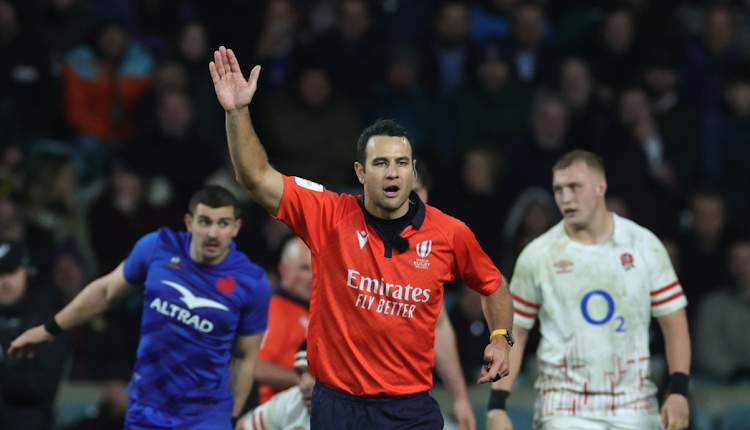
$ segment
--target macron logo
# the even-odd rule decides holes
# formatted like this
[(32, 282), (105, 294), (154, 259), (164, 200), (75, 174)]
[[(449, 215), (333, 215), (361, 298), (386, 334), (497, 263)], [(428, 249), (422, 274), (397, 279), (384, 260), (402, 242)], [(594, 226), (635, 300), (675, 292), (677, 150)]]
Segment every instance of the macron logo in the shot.
[(368, 236), (367, 231), (363, 230), (361, 231), (357, 231), (357, 236), (360, 248), (361, 250), (365, 246), (368, 240)]
[(167, 280), (163, 280), (162, 283), (175, 289), (183, 295), (180, 300), (184, 302), (189, 309), (202, 308), (214, 308), (227, 311), (229, 310), (225, 305), (209, 299), (197, 297), (187, 288), (179, 284)]

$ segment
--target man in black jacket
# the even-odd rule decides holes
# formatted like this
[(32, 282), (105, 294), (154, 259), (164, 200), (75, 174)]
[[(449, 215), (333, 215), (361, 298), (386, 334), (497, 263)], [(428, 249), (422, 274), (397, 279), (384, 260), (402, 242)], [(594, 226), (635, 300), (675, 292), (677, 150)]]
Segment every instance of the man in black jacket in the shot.
[(10, 342), (27, 329), (42, 324), (54, 315), (55, 309), (49, 293), (36, 285), (30, 285), (29, 269), (23, 244), (18, 242), (0, 241), (0, 430), (49, 430), (54, 425), (53, 403), (61, 378), (65, 361), (70, 349), (69, 337), (59, 336), (47, 348), (44, 354), (39, 354), (32, 359), (20, 359), (9, 356), (7, 352)]

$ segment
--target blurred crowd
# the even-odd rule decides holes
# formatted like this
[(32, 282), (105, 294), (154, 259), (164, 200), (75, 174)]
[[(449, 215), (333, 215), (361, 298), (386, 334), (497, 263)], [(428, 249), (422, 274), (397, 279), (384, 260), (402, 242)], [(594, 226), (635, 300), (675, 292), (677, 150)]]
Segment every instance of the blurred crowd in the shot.
[[(393, 118), (411, 131), (423, 181), (430, 183), (432, 205), (466, 222), (508, 279), (521, 248), (560, 219), (550, 191), (552, 164), (572, 148), (590, 149), (604, 157), (609, 185), (609, 209), (654, 231), (666, 244), (688, 299), (691, 328), (696, 338), (694, 353), (695, 373), (723, 382), (746, 381), (750, 371), (750, 338), (742, 330), (750, 320), (750, 0), (446, 0), (0, 0), (0, 240), (24, 241), (29, 255), (29, 291), (62, 307), (89, 281), (114, 269), (141, 236), (163, 225), (180, 229), (189, 196), (203, 183), (218, 183), (232, 189), (247, 207), (237, 246), (274, 276), (281, 246), (289, 231), (262, 211), (236, 183), (226, 149), (223, 112), (215, 97), (207, 66), (219, 44), (233, 48), (247, 75), (254, 64), (262, 65), (259, 87), (251, 106), (251, 117), (274, 166), (283, 173), (305, 177), (335, 190), (358, 192), (353, 166), (356, 140), (362, 128), (379, 118)], [(134, 296), (69, 336), (73, 358), (65, 377), (76, 380), (128, 379), (137, 344), (142, 297)], [(487, 332), (477, 297), (451, 285), (449, 304), (468, 381), (476, 380)], [(0, 323), (5, 324), (8, 305), (0, 302)]]

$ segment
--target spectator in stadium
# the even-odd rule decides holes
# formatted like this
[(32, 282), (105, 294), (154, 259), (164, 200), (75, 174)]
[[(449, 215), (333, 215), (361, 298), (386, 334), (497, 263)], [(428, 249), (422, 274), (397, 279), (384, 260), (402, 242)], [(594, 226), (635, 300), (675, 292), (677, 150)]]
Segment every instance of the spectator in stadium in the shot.
[[(38, 35), (34, 26), (22, 17), (21, 11), (23, 3), (10, 0), (0, 0), (0, 91), (0, 148), (10, 144), (21, 144), (31, 137), (48, 137), (53, 132), (60, 113), (60, 94), (55, 88), (50, 71), (50, 60)], [(45, 99), (45, 103), (38, 102)]]
[(750, 376), (750, 337), (747, 336), (746, 329), (750, 323), (750, 239), (745, 236), (735, 240), (729, 247), (729, 267), (732, 277), (730, 285), (722, 289), (715, 289), (701, 299), (695, 323), (694, 342), (702, 346), (695, 349), (695, 372), (727, 382)]
[(703, 33), (701, 38), (690, 45), (680, 63), (679, 72), (681, 77), (679, 85), (682, 98), (703, 113), (716, 109), (721, 105), (722, 96), (721, 79), (727, 68), (740, 60), (740, 53), (736, 46), (737, 31), (736, 22), (737, 17), (728, 5), (716, 4), (706, 10), (703, 16)]
[(12, 342), (8, 352), (12, 357), (33, 358), (44, 354), (40, 347), (68, 329), (88, 321), (143, 285), (145, 296), (138, 354), (128, 392), (129, 401), (125, 428), (140, 429), (157, 427), (167, 423), (175, 429), (230, 430), (241, 413), (253, 383), (257, 352), (267, 323), (270, 288), (264, 271), (236, 249), (232, 240), (241, 226), (238, 203), (227, 190), (213, 185), (198, 190), (191, 200), (184, 218), (187, 233), (164, 228), (143, 237), (124, 261), (110, 273), (93, 281), (69, 304), (45, 323), (27, 330)]
[(652, 49), (649, 61), (644, 71), (644, 79), (645, 89), (650, 97), (652, 114), (659, 134), (663, 142), (665, 156), (673, 162), (677, 176), (684, 188), (691, 189), (699, 184), (703, 179), (704, 171), (701, 158), (702, 120), (697, 110), (683, 100), (679, 92), (678, 86), (680, 79), (676, 64), (676, 54), (662, 50)]
[[(173, 188), (174, 196), (174, 204), (178, 207), (185, 207), (195, 189), (199, 188), (207, 177), (221, 164), (221, 159), (208, 142), (202, 140), (195, 130), (197, 122), (194, 103), (187, 92), (174, 91), (164, 94), (157, 102), (157, 128), (150, 130), (131, 145), (138, 154), (137, 165), (145, 177), (165, 177)], [(179, 154), (179, 163), (164, 161), (174, 158)]]
[(568, 109), (562, 98), (555, 94), (542, 94), (538, 95), (531, 108), (531, 123), (529, 128), (507, 144), (505, 152), (508, 163), (509, 174), (518, 182), (520, 187), (525, 188), (531, 186), (548, 187), (552, 178), (551, 168), (559, 157), (576, 144), (569, 140), (569, 116)]
[(255, 378), (258, 384), (259, 400), (261, 404), (267, 402), (273, 396), (297, 384), (294, 362), (294, 353), (307, 335), (307, 328), (309, 321), (309, 306), (312, 275), (311, 253), (309, 249), (299, 237), (294, 236), (287, 240), (282, 250), (278, 267), (280, 282), (270, 301), (268, 326), (258, 353), (258, 360), (255, 370)]
[(616, 92), (634, 84), (644, 63), (647, 52), (638, 36), (632, 13), (622, 8), (615, 8), (606, 12), (598, 27), (585, 39), (582, 53), (590, 65), (594, 78), (610, 92)]
[(647, 94), (642, 88), (632, 87), (622, 92), (617, 103), (616, 122), (609, 131), (610, 135), (608, 139), (601, 142), (597, 151), (608, 165), (607, 174), (609, 189), (621, 195), (626, 200), (632, 211), (633, 220), (659, 234), (672, 233), (677, 223), (677, 208), (684, 188), (673, 161), (666, 152), (664, 141), (653, 114), (650, 101)]
[(557, 79), (556, 88), (568, 109), (569, 117), (569, 139), (576, 144), (579, 149), (594, 150), (607, 133), (609, 120), (609, 103), (607, 97), (599, 84), (593, 80), (589, 65), (582, 57), (572, 56), (566, 58), (561, 62)]
[(513, 13), (512, 29), (509, 47), (512, 73), (515, 79), (527, 85), (535, 85), (551, 82), (553, 74), (557, 66), (559, 49), (545, 39), (545, 15), (543, 6), (530, 2), (519, 4)]
[(312, 64), (304, 67), (295, 77), (292, 90), (273, 98), (264, 110), (264, 122), (269, 140), (269, 147), (278, 157), (277, 167), (293, 174), (312, 179), (336, 189), (355, 184), (350, 174), (351, 164), (348, 148), (351, 141), (356, 138), (360, 125), (360, 121), (350, 100), (335, 89), (334, 84), (328, 72), (318, 65)]
[(453, 94), (446, 106), (446, 116), (453, 124), (454, 132), (441, 158), (455, 161), (469, 148), (476, 145), (489, 144), (498, 149), (505, 148), (508, 142), (522, 131), (528, 122), (531, 108), (532, 94), (530, 87), (518, 83), (511, 72), (511, 54), (502, 40), (490, 39), (480, 46), (476, 73), (473, 78)]
[(54, 424), (53, 402), (61, 379), (70, 348), (70, 340), (68, 335), (57, 338), (43, 350), (43, 354), (28, 360), (24, 360), (6, 354), (12, 340), (28, 329), (39, 325), (54, 315), (55, 307), (51, 295), (42, 293), (42, 289), (48, 287), (40, 280), (31, 278), (29, 266), (23, 243), (14, 241), (2, 241), (0, 245), (0, 427), (4, 430), (49, 430)]
[(469, 38), (470, 21), (468, 4), (460, 1), (451, 0), (439, 3), (433, 22), (433, 31), (429, 38), (423, 42), (421, 47), (422, 55), (425, 61), (425, 78), (426, 86), (432, 94), (440, 98), (445, 98), (470, 80), (474, 75), (474, 69), (477, 63), (477, 47)]
[(331, 30), (322, 34), (312, 42), (312, 50), (320, 61), (324, 65), (334, 87), (349, 98), (355, 103), (369, 96), (372, 86), (382, 74), (382, 67), (385, 50), (383, 41), (385, 36), (379, 33), (373, 24), (369, 2), (365, 0), (343, 0), (336, 6), (336, 26)]
[[(36, 158), (27, 172), (23, 193), (25, 218), (28, 224), (52, 237), (54, 247), (71, 239), (75, 241), (86, 261), (86, 270), (93, 270), (96, 266), (96, 260), (91, 249), (89, 233), (84, 212), (88, 200), (80, 193), (74, 164), (67, 155), (50, 152), (42, 152)], [(51, 260), (40, 261), (39, 267), (42, 276), (49, 276)]]
[(435, 205), (448, 214), (462, 220), (475, 234), (484, 251), (492, 258), (496, 265), (501, 264), (503, 239), (502, 230), (497, 226), (503, 224), (509, 208), (518, 190), (513, 181), (507, 173), (506, 160), (499, 151), (492, 147), (473, 146), (465, 152), (460, 168), (458, 180), (446, 187), (447, 192), (435, 198)]
[[(232, 51), (220, 46), (209, 66), (218, 99), (226, 113), (228, 143), (238, 179), (261, 205), (292, 228), (310, 247), (314, 274), (308, 337), (311, 370), (318, 378), (313, 397), (311, 428), (354, 427), (386, 429), (405, 428), (439, 428), (444, 424), (438, 403), (428, 395), (434, 363), (435, 330), (444, 283), (461, 276), (479, 294), (494, 335), (485, 349), (481, 384), (506, 374), (507, 354), (513, 342), (510, 330), (511, 310), (507, 283), (464, 224), (423, 203), (412, 192), (415, 162), (408, 132), (392, 121), (382, 120), (365, 129), (358, 140), (355, 172), (364, 189), (362, 198), (328, 191), (321, 185), (302, 178), (284, 176), (271, 166), (251, 123), (248, 108), (257, 87), (260, 67), (254, 67), (246, 80)], [(409, 242), (416, 243), (411, 253)]]
[(521, 251), (533, 240), (545, 232), (559, 220), (559, 216), (556, 210), (553, 197), (546, 189), (531, 187), (525, 190), (518, 196), (510, 207), (502, 232), (503, 236), (502, 242), (503, 256), (501, 260), (501, 269), (504, 274), (512, 278), (513, 267)]
[(704, 115), (703, 154), (704, 165), (709, 177), (716, 185), (725, 181), (724, 173), (732, 160), (741, 155), (749, 147), (750, 137), (750, 64), (741, 64), (729, 68), (723, 78), (723, 97), (719, 108)]
[(135, 41), (131, 40), (124, 27), (116, 21), (102, 22), (94, 33), (91, 43), (79, 44), (67, 54), (63, 73), (64, 94), (63, 99), (66, 122), (72, 131), (81, 138), (81, 143), (85, 149), (92, 150), (94, 145), (128, 142), (133, 138), (135, 133), (134, 108), (149, 86), (149, 80), (154, 64), (153, 57)]
[[(715, 286), (728, 284), (730, 280), (727, 271), (727, 251), (732, 233), (727, 218), (727, 208), (725, 197), (719, 192), (708, 187), (695, 191), (690, 197), (688, 207), (691, 220), (688, 230), (680, 235), (678, 239), (682, 264), (681, 280), (686, 297), (692, 303), (701, 303), (704, 296)], [(697, 307), (689, 311), (693, 317)], [(691, 323), (695, 321), (694, 317), (690, 319)]]

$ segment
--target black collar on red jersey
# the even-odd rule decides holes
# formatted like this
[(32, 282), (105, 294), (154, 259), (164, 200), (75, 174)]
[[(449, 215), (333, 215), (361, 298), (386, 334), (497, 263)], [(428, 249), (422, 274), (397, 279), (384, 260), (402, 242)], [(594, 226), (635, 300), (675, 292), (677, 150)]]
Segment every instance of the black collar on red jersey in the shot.
[(425, 217), (425, 206), (417, 194), (412, 192), (409, 197), (410, 206), (409, 210), (405, 216), (396, 220), (384, 220), (376, 217), (368, 212), (364, 206), (364, 200), (361, 195), (358, 200), (367, 224), (371, 225), (383, 242), (385, 250), (384, 256), (387, 258), (392, 258), (392, 251), (394, 247), (402, 253), (407, 250), (409, 245), (408, 240), (400, 236), (401, 232), (410, 224), (417, 230), (421, 228)]
[[(411, 192), (409, 196), (410, 204), (416, 205), (416, 210), (408, 221), (404, 227), (410, 224), (413, 225), (415, 229), (419, 230), (424, 222), (425, 216), (425, 205), (415, 192)], [(364, 215), (366, 222), (371, 225), (377, 223), (380, 219), (371, 214), (365, 209), (363, 196), (359, 196), (358, 201)], [(411, 209), (407, 214), (412, 213)]]

